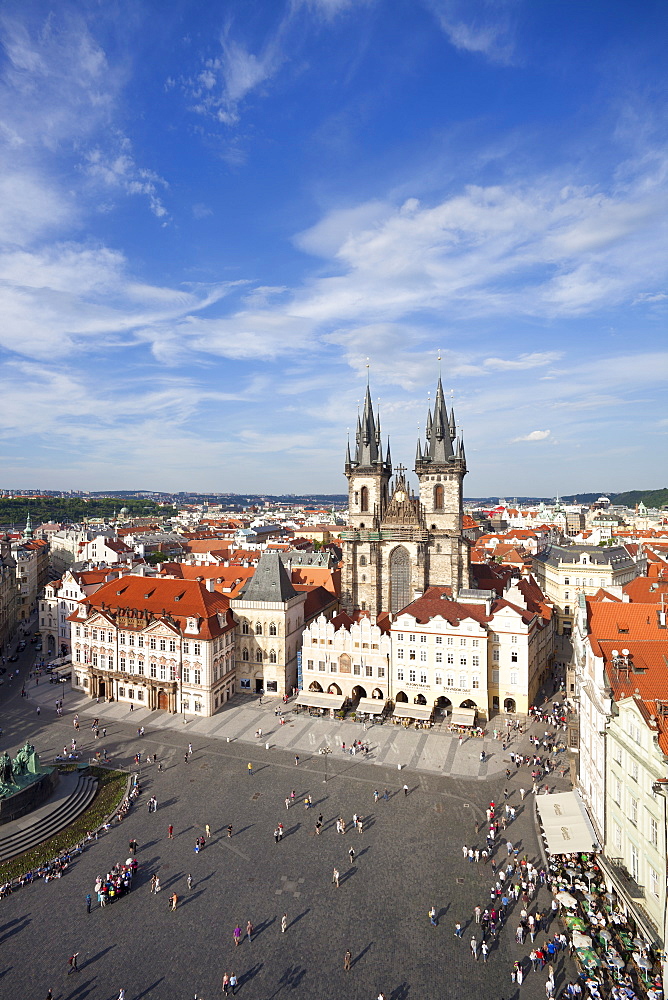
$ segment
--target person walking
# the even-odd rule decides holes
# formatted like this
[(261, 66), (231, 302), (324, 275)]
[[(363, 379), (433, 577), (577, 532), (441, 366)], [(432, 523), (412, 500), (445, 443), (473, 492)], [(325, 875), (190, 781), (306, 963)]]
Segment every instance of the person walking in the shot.
[(280, 839), (280, 831), (277, 826), (274, 831), (274, 839), (276, 844), (278, 844)]
[(432, 905), (428, 913), (430, 920), (431, 926), (437, 926), (437, 913), (436, 908)]
[(480, 925), (481, 917), (481, 908), (478, 904), (474, 910), (475, 918), (475, 922)]
[(232, 973), (230, 976), (229, 982), (231, 991), (233, 996), (235, 995), (238, 982), (236, 974)]
[(173, 825), (169, 823), (168, 828), (168, 839), (174, 839), (173, 836)]
[(233, 938), (235, 946), (239, 946), (241, 940), (242, 934), (241, 927), (237, 924), (233, 932)]
[(120, 987), (119, 991), (118, 1000), (125, 1000), (125, 989)]
[(384, 789), (383, 797), (385, 801), (389, 801), (389, 794), (387, 788)]
[(403, 789), (405, 798), (406, 797), (408, 796), (409, 789), (407, 784), (404, 784)]
[(376, 803), (378, 802), (379, 794), (377, 790), (374, 790), (373, 795), (374, 799), (374, 803)]
[(227, 837), (231, 839), (232, 835), (233, 828), (231, 824), (227, 826)]
[(340, 880), (340, 874), (336, 866), (333, 870), (332, 879), (332, 883), (336, 885), (336, 887), (340, 887), (339, 878)]
[(343, 966), (346, 972), (350, 971), (351, 965), (351, 960), (352, 958), (350, 950), (347, 950), (344, 955), (344, 959)]
[(176, 911), (178, 903), (178, 897), (176, 893), (173, 893), (170, 897), (170, 911)]
[(454, 937), (455, 936), (461, 939), (463, 935), (463, 930), (462, 926), (460, 922), (457, 922), (455, 925)]
[(355, 861), (355, 852), (353, 847), (351, 846), (348, 852), (350, 860), (350, 864), (353, 865)]
[(470, 942), (470, 948), (473, 959), (477, 962), (478, 954), (478, 943), (476, 938), (473, 935)]
[(290, 797), (288, 796), (286, 796), (285, 800), (285, 804), (286, 810), (289, 810), (291, 802)]
[(295, 755), (294, 762), (295, 760), (295, 766), (297, 766), (299, 765), (299, 761), (300, 759), (298, 755)]
[(281, 933), (285, 933), (287, 929), (287, 913), (282, 914), (281, 923)]
[(252, 762), (248, 762), (247, 768), (248, 774), (251, 778), (253, 775), (253, 767)]
[(484, 963), (488, 962), (487, 961), (489, 952), (489, 948), (484, 938), (481, 944), (481, 953)]
[(246, 934), (248, 938), (248, 942), (251, 943), (252, 941), (252, 936), (254, 932), (254, 927), (250, 919), (247, 921)]
[(205, 824), (205, 835), (207, 839), (211, 839), (211, 829), (209, 823)]
[(78, 968), (77, 961), (79, 952), (74, 952), (70, 957), (68, 961), (69, 968), (68, 972), (68, 976), (73, 972), (77, 972)]
[(90, 894), (87, 894), (85, 898), (86, 908), (87, 913), (90, 914), (92, 905), (92, 898)]
[(230, 978), (228, 972), (223, 975), (221, 987), (223, 992), (225, 996), (228, 996), (230, 987)]

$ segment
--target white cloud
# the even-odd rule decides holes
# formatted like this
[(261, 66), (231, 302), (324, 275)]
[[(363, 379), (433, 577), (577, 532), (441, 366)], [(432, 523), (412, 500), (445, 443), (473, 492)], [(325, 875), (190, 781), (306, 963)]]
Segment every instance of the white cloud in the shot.
[(103, 187), (120, 190), (129, 196), (138, 195), (145, 196), (153, 213), (157, 218), (166, 220), (168, 213), (158, 193), (159, 190), (164, 191), (168, 188), (168, 182), (154, 172), (138, 166), (132, 154), (132, 144), (126, 136), (118, 134), (114, 138), (110, 149), (104, 151), (98, 146), (88, 151), (85, 157), (85, 172), (90, 179)]
[(240, 117), (240, 105), (245, 98), (273, 76), (279, 69), (284, 59), (279, 41), (280, 33), (271, 37), (262, 50), (257, 53), (251, 51), (242, 43), (232, 38), (229, 29), (222, 34), (220, 55), (205, 60), (202, 70), (194, 77), (184, 81), (183, 85), (186, 94), (192, 102), (192, 109), (201, 114), (210, 115), (222, 124), (233, 126), (238, 124)]
[(551, 432), (548, 428), (548, 430), (535, 430), (526, 435), (520, 436), (513, 439), (514, 442), (535, 442), (544, 440), (550, 436)]
[(524, 354), (515, 359), (487, 358), (483, 363), (486, 368), (493, 371), (525, 370), (543, 366), (553, 363), (563, 356), (562, 352), (535, 352), (537, 353)]
[(504, 65), (510, 65), (514, 60), (514, 41), (508, 3), (488, 0), (426, 0), (442, 30), (452, 45), (457, 49), (486, 56), (490, 61)]

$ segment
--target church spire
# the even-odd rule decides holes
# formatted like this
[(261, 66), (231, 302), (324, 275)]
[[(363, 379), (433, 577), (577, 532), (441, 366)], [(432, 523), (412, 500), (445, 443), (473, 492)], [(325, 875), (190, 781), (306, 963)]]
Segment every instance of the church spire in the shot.
[(33, 533), (31, 521), (30, 512), (28, 512), (26, 521), (26, 525), (24, 530), (23, 537), (24, 539), (28, 540), (33, 538)]
[(439, 375), (434, 405), (433, 414), (429, 410), (427, 424), (427, 441), (423, 458), (431, 463), (448, 463), (454, 456), (452, 446), (451, 419), (448, 415), (441, 379)]
[(375, 415), (369, 383), (367, 384), (362, 415), (358, 415), (355, 439), (354, 457), (350, 453), (350, 447), (346, 455), (346, 471), (358, 467), (362, 469), (372, 469), (380, 467), (391, 468), (390, 452), (388, 440), (387, 458), (383, 458), (383, 447), (381, 437), (381, 425), (379, 415)]

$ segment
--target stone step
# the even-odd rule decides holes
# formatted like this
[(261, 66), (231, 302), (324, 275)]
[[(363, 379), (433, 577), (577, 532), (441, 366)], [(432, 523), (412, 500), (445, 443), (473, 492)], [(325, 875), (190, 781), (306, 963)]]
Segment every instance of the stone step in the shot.
[(33, 848), (63, 830), (87, 808), (97, 792), (97, 779), (89, 775), (75, 774), (77, 775), (63, 775), (56, 792), (46, 804), (23, 817), (6, 825), (6, 833), (0, 827), (0, 862), (8, 860)]

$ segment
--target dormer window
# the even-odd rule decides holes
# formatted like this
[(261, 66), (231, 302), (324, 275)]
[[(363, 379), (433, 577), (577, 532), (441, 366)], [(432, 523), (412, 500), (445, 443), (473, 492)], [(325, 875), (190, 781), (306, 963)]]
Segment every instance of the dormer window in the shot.
[(191, 632), (195, 632), (195, 633), (199, 631), (197, 618), (189, 617), (187, 620), (186, 631)]

